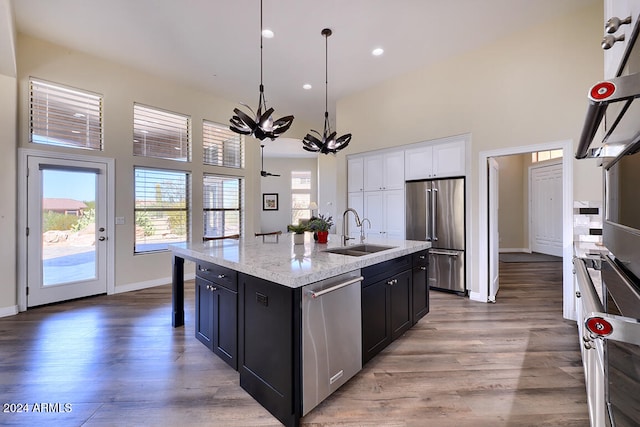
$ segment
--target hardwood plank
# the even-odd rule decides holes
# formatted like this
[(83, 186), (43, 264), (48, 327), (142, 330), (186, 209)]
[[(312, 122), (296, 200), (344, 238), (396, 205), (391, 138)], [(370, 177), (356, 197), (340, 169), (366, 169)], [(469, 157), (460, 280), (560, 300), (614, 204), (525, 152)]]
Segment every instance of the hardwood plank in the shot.
[[(450, 294), (431, 291), (431, 313), (367, 364), (360, 373), (302, 419), (302, 425), (318, 427), (339, 426), (432, 426), (436, 427), (519, 426), (588, 426), (584, 380), (575, 323), (562, 319), (562, 263), (501, 263), (501, 288), (496, 305), (479, 303)], [(171, 289), (169, 285), (117, 295), (88, 298), (34, 309), (16, 316), (0, 319), (0, 403), (72, 403), (71, 413), (0, 413), (0, 425), (110, 426), (115, 425), (148, 426), (276, 426), (280, 423), (239, 387), (238, 374), (196, 340), (194, 334), (194, 283), (186, 282), (185, 328), (171, 328)]]

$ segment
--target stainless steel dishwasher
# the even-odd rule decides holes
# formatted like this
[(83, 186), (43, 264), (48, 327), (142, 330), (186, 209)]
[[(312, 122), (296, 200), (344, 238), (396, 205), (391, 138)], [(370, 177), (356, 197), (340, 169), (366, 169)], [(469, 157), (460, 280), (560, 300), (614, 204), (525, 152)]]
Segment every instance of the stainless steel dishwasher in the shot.
[(303, 417), (307, 413), (362, 369), (361, 312), (361, 282), (363, 278), (359, 269), (342, 275), (304, 286), (302, 294), (302, 363), (303, 367), (302, 386), (303, 393), (302, 400), (303, 405), (302, 412)]

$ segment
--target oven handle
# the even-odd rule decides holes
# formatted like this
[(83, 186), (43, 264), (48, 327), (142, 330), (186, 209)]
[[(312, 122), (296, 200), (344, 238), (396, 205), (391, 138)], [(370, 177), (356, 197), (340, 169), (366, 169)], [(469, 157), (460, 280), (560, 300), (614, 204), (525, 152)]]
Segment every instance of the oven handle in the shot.
[[(640, 345), (640, 321), (637, 319), (605, 313), (586, 268), (584, 260), (578, 258), (574, 258), (574, 264), (579, 290), (576, 294), (577, 297), (584, 298), (585, 316), (584, 325), (589, 334), (592, 339), (597, 338), (617, 341), (635, 345)], [(621, 273), (618, 267), (605, 256), (606, 261), (617, 273)], [(625, 280), (623, 274), (621, 277)]]
[(592, 281), (588, 273), (584, 260), (574, 256), (573, 262), (577, 279), (577, 284), (580, 292), (576, 292), (576, 297), (580, 298), (584, 300), (585, 312), (589, 313), (594, 312), (604, 312), (604, 309), (596, 291)]

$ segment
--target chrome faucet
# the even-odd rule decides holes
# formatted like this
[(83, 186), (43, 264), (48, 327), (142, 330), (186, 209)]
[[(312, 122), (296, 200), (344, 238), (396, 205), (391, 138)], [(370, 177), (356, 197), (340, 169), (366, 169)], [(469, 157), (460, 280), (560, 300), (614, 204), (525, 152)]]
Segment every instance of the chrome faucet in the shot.
[(369, 219), (367, 218), (363, 218), (361, 222), (360, 231), (360, 242), (363, 243), (365, 239), (364, 231), (364, 227), (365, 221), (369, 224), (369, 230), (371, 227), (371, 223)]
[(348, 208), (343, 212), (342, 227), (342, 243), (344, 247), (346, 245), (348, 240), (353, 239), (352, 237), (347, 236), (346, 229), (346, 223), (347, 217), (349, 212), (351, 212), (355, 215), (356, 226), (361, 227), (362, 225), (358, 214), (356, 210), (352, 208)]

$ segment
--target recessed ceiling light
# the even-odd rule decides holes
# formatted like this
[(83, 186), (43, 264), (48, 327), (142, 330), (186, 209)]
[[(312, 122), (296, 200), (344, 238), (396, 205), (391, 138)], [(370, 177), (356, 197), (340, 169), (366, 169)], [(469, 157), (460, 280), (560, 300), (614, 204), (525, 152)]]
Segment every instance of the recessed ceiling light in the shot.
[(263, 29), (261, 35), (265, 38), (272, 38), (274, 37), (274, 33), (272, 30), (268, 29)]
[(380, 56), (384, 53), (384, 49), (380, 48), (376, 48), (372, 50), (372, 55), (376, 56)]
[(303, 89), (308, 90), (310, 90), (312, 87), (312, 85), (307, 83), (308, 84), (304, 84), (303, 87)]

